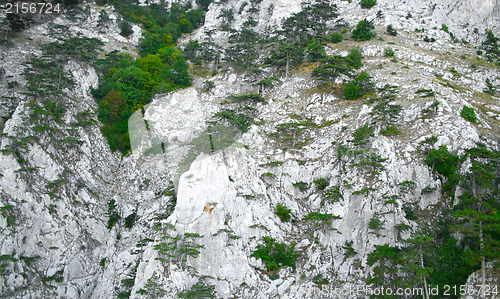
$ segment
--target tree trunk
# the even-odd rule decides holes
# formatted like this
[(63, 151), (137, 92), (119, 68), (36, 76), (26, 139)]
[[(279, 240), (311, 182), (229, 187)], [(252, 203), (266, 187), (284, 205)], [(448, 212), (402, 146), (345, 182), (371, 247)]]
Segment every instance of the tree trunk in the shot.
[[(486, 282), (485, 264), (484, 247), (484, 237), (483, 226), (482, 221), (479, 221), (479, 238), (480, 244), (481, 266), (481, 285), (482, 283), (480, 297), (483, 298), (484, 296), (484, 289)], [(477, 198), (477, 187), (475, 179), (475, 175), (472, 173), (471, 178), (473, 197), (478, 199), (478, 210), (481, 211), (481, 207), (482, 207), (480, 198)], [(472, 163), (474, 162), (473, 160)]]
[(288, 78), (289, 70), (289, 63), (290, 59), (291, 58), (287, 57), (286, 62), (286, 73), (285, 77)]
[(486, 282), (486, 275), (485, 270), (486, 264), (485, 266), (484, 247), (484, 238), (482, 221), (479, 222), (480, 228), (480, 236), (479, 234), (480, 241), (481, 261), (481, 275), (482, 273), (481, 282), (481, 292), (480, 297), (483, 298), (484, 298), (484, 290)]
[[(424, 291), (424, 299), (429, 299), (428, 289), (426, 279), (425, 272), (423, 277)], [(419, 251), (420, 263), (423, 270), (425, 268), (424, 265), (422, 250), (421, 245), (419, 247)]]

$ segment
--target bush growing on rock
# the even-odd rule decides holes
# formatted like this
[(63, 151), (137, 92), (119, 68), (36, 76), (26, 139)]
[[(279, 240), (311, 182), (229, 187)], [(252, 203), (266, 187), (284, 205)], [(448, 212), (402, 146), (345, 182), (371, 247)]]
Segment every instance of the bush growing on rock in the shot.
[(360, 4), (361, 6), (361, 8), (369, 9), (370, 8), (377, 4), (377, 1), (375, 0), (361, 0)]
[(278, 203), (275, 210), (275, 214), (280, 218), (282, 222), (289, 222), (291, 217), (290, 212), (291, 214), (291, 209), (289, 209), (284, 205), (280, 203)]
[(296, 265), (295, 261), (300, 254), (295, 253), (295, 247), (296, 243), (292, 242), (292, 243), (288, 245), (284, 243), (277, 242), (274, 238), (267, 236), (263, 238), (263, 244), (257, 245), (256, 250), (250, 256), (261, 260), (266, 265), (267, 271), (274, 271), (284, 266), (290, 266), (295, 272)]
[(341, 33), (337, 32), (333, 32), (335, 33), (332, 33), (330, 37), (330, 41), (333, 43), (337, 43), (341, 42), (343, 38)]
[(461, 116), (468, 121), (472, 123), (477, 123), (477, 117), (473, 108), (472, 107), (464, 106), (461, 112)]
[(368, 73), (363, 71), (359, 74), (350, 82), (345, 85), (344, 93), (344, 97), (349, 100), (354, 100), (362, 97), (372, 92), (374, 88), (374, 84), (370, 81), (371, 77)]
[(372, 22), (367, 20), (368, 19), (363, 19), (357, 24), (356, 28), (352, 33), (352, 37), (354, 40), (361, 41), (365, 41), (369, 40), (377, 34), (371, 31), (375, 28)]
[(393, 36), (397, 36), (397, 32), (396, 29), (394, 29), (392, 25), (388, 25), (386, 29), (386, 30), (388, 34)]

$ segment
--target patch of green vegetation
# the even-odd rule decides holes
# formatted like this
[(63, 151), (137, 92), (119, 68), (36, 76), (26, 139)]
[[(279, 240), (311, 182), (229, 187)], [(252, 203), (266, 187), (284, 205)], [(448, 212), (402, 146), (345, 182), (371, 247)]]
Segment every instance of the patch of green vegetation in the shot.
[(114, 227), (121, 217), (120, 216), (116, 210), (116, 206), (114, 198), (113, 200), (108, 201), (108, 207), (107, 214), (109, 217), (107, 225), (107, 228), (110, 230)]
[(289, 209), (284, 205), (280, 203), (279, 202), (276, 206), (275, 213), (280, 219), (283, 222), (289, 222), (291, 218), (290, 212), (291, 214), (291, 209)]
[(378, 189), (370, 187), (365, 187), (367, 188), (362, 188), (361, 190), (355, 191), (351, 194), (355, 195), (362, 194), (366, 194), (371, 191), (375, 191)]
[(423, 98), (426, 98), (434, 96), (435, 93), (434, 92), (432, 89), (420, 89), (416, 91), (416, 94), (421, 94), (419, 95)]
[(448, 183), (442, 186), (445, 190), (449, 190), (458, 182), (459, 178), (458, 170), (458, 166), (462, 159), (457, 155), (449, 152), (446, 145), (442, 145), (437, 149), (430, 149), (428, 156), (425, 160), (425, 163), (435, 171), (443, 176), (448, 179)]
[(233, 103), (243, 103), (247, 102), (260, 103), (265, 103), (265, 100), (261, 95), (257, 94), (245, 94), (241, 95), (231, 95), (229, 98), (229, 100)]
[(352, 76), (352, 71), (355, 69), (359, 69), (362, 65), (362, 60), (363, 56), (360, 48), (353, 48), (347, 56), (333, 55), (335, 56), (328, 56), (322, 59), (321, 60), (321, 64), (312, 71), (311, 76), (321, 81), (326, 82), (330, 82), (336, 79), (341, 75)]
[(215, 114), (214, 116), (223, 119), (227, 120), (230, 124), (240, 129), (242, 133), (247, 132), (249, 128), (253, 121), (253, 118), (249, 115), (254, 109), (250, 107), (245, 107), (239, 110), (243, 110), (243, 112), (239, 112), (231, 109), (224, 109)]
[(267, 166), (276, 167), (281, 165), (285, 163), (282, 161), (272, 161), (264, 164), (259, 165), (261, 166), (265, 166), (263, 167)]
[(308, 143), (310, 139), (304, 136), (307, 129), (318, 128), (318, 125), (308, 118), (307, 120), (299, 122), (292, 122), (280, 124), (276, 126), (276, 132), (269, 134), (272, 137), (279, 139), (283, 143), (290, 145), (294, 148), (301, 148)]
[(409, 220), (417, 220), (417, 217), (414, 212), (413, 208), (410, 204), (406, 203), (404, 203), (402, 207), (402, 209), (405, 213), (405, 218)]
[(356, 28), (352, 33), (352, 37), (354, 40), (361, 41), (365, 41), (369, 40), (376, 35), (372, 30), (375, 28), (372, 22), (367, 20), (368, 19), (363, 19), (357, 24)]
[(292, 184), (294, 186), (298, 188), (299, 188), (300, 191), (303, 192), (307, 191), (309, 188), (309, 184), (305, 182), (301, 182), (303, 181), (299, 182), (296, 182)]
[(276, 178), (276, 175), (272, 173), (268, 172), (264, 173), (261, 175), (263, 177)]
[(343, 37), (341, 33), (339, 32), (333, 32), (330, 36), (330, 41), (335, 44), (340, 43), (342, 41)]
[(100, 267), (103, 269), (105, 268), (106, 262), (106, 258), (102, 258), (99, 263)]
[(393, 27), (391, 24), (387, 26), (386, 30), (388, 34), (393, 36), (397, 36), (397, 30), (393, 28)]
[(340, 186), (333, 186), (325, 190), (324, 194), (324, 198), (329, 201), (332, 202), (337, 202), (343, 199), (342, 193), (340, 191)]
[(315, 212), (309, 212), (303, 219), (304, 221), (309, 220), (326, 221), (327, 225), (328, 224), (332, 223), (326, 220), (332, 220), (341, 219), (341, 217), (340, 216), (327, 213), (326, 214)]
[(345, 241), (344, 245), (342, 247), (345, 251), (344, 256), (347, 257), (351, 257), (356, 255), (358, 253), (354, 250), (353, 245), (353, 241)]
[(395, 136), (400, 135), (401, 132), (399, 130), (396, 125), (389, 125), (391, 126), (387, 126), (385, 129), (381, 129), (380, 132), (380, 134), (384, 136)]
[(416, 185), (416, 183), (410, 180), (406, 180), (398, 184), (403, 191), (408, 191), (410, 189), (414, 189)]
[(296, 264), (296, 259), (301, 255), (294, 252), (296, 243), (287, 244), (278, 242), (273, 238), (267, 236), (262, 239), (263, 243), (258, 245), (255, 250), (251, 255), (251, 257), (255, 257), (257, 259), (261, 259), (266, 266), (267, 271), (275, 271), (282, 267), (286, 266), (291, 267), (295, 272)]
[(433, 192), (437, 190), (437, 188), (435, 187), (426, 186), (426, 187), (422, 189), (422, 193), (429, 193)]
[(133, 226), (135, 222), (137, 216), (136, 212), (133, 212), (125, 218), (125, 225), (124, 223), (125, 228), (131, 229)]
[(356, 146), (364, 146), (369, 143), (369, 138), (374, 136), (374, 130), (367, 124), (365, 124), (365, 125), (355, 130), (356, 131), (352, 134), (353, 138), (354, 139), (350, 140), (348, 141), (351, 142)]
[(368, 226), (369, 229), (374, 230), (378, 230), (382, 229), (385, 222), (384, 220), (383, 222), (382, 216), (377, 212), (375, 212), (373, 216), (370, 220)]
[(395, 53), (393, 49), (390, 47), (388, 47), (384, 49), (384, 57), (394, 57)]
[(423, 114), (422, 118), (425, 119), (429, 118), (431, 116), (437, 112), (438, 111), (439, 103), (440, 105), (439, 101), (435, 100), (429, 107), (422, 109), (422, 114)]
[(323, 190), (326, 189), (327, 186), (328, 188), (329, 182), (326, 178), (317, 178), (319, 179), (315, 179), (313, 182), (315, 185), (319, 190)]
[(197, 283), (193, 285), (190, 289), (182, 292), (177, 295), (180, 298), (216, 298), (215, 293), (215, 286), (211, 285), (208, 285), (202, 282), (197, 282)]
[(53, 281), (58, 283), (63, 282), (64, 278), (63, 277), (64, 270), (57, 270), (56, 273), (51, 276), (41, 277), (42, 281), (47, 282)]
[(363, 71), (353, 78), (353, 80), (346, 84), (344, 90), (344, 97), (349, 100), (353, 100), (358, 99), (364, 96), (369, 94), (374, 91), (374, 85), (370, 78), (372, 78), (367, 72)]
[(361, 0), (360, 4), (361, 6), (361, 8), (367, 9), (371, 8), (378, 3), (377, 2), (376, 0)]
[(15, 225), (16, 217), (14, 211), (14, 206), (12, 205), (7, 205), (0, 207), (0, 215), (6, 219), (6, 221), (7, 227), (13, 226)]
[(313, 282), (319, 286), (323, 285), (327, 285), (329, 284), (329, 280), (325, 278), (324, 279), (322, 274), (319, 274), (313, 277)]
[(168, 263), (175, 260), (184, 263), (187, 261), (187, 257), (197, 258), (200, 253), (200, 249), (205, 247), (204, 245), (195, 243), (195, 239), (203, 238), (203, 236), (196, 234), (186, 233), (182, 236), (175, 234), (175, 227), (167, 225), (158, 229), (162, 229), (160, 241), (155, 244), (153, 248), (158, 251), (159, 256), (155, 259)]
[[(175, 49), (175, 43), (182, 33), (189, 33), (202, 24), (204, 16), (202, 11), (198, 9), (191, 9), (187, 6), (176, 4), (168, 6), (161, 3), (144, 6), (128, 1), (110, 1), (127, 22), (140, 23), (145, 31), (138, 46), (140, 56), (136, 60), (129, 54), (115, 52), (107, 53), (106, 58), (98, 61), (96, 65), (101, 76), (99, 88), (91, 90), (99, 105), (99, 118), (103, 124), (102, 131), (113, 151), (118, 150), (126, 154), (130, 149), (130, 143), (128, 135), (128, 118), (136, 111), (150, 102), (153, 95), (157, 93), (165, 93), (181, 87), (191, 86), (191, 79), (188, 70), (188, 66), (181, 51)], [(131, 32), (124, 32), (122, 27), (122, 34), (126, 35)]]
[(477, 123), (477, 117), (475, 112), (473, 108), (465, 105), (464, 106), (461, 112), (461, 116), (468, 121), (472, 123)]

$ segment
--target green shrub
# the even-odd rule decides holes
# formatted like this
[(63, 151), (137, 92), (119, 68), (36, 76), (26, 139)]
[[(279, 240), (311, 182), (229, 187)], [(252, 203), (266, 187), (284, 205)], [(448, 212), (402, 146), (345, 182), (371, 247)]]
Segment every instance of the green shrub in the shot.
[(318, 285), (320, 286), (322, 285), (329, 284), (329, 280), (325, 278), (324, 279), (322, 274), (319, 274), (313, 277), (313, 282)]
[(372, 22), (365, 19), (362, 19), (357, 25), (355, 30), (353, 31), (352, 36), (353, 39), (359, 41), (365, 41), (369, 40), (377, 34), (371, 31), (375, 28)]
[(135, 211), (125, 218), (125, 222), (124, 226), (129, 229), (132, 228), (135, 222), (136, 216), (137, 216)]
[(370, 93), (374, 90), (374, 85), (371, 81), (371, 76), (366, 72), (364, 71), (359, 74), (350, 82), (345, 85), (344, 93), (344, 97), (349, 100), (354, 100), (362, 97)]
[(394, 57), (395, 53), (393, 49), (390, 47), (388, 47), (384, 49), (384, 57)]
[(345, 251), (344, 256), (347, 257), (351, 257), (357, 254), (357, 253), (352, 246), (353, 245), (353, 241), (345, 241), (345, 243), (343, 247), (342, 247)]
[(336, 44), (337, 43), (341, 42), (343, 38), (341, 33), (337, 32), (335, 32), (331, 34), (330, 39), (331, 42)]
[(247, 132), (252, 122), (252, 118), (248, 115), (244, 113), (238, 113), (231, 109), (224, 109), (215, 114), (214, 116), (223, 119), (227, 120), (230, 124), (240, 129), (242, 133), (243, 133)]
[(250, 102), (254, 102), (259, 103), (257, 102), (263, 103), (265, 102), (264, 98), (258, 94), (246, 94), (242, 95), (232, 95), (228, 98), (234, 103)]
[(369, 9), (370, 8), (377, 4), (377, 1), (375, 0), (361, 0), (360, 4), (361, 6), (361, 8)]
[(102, 258), (100, 261), (100, 263), (99, 263), (102, 269), (104, 269), (106, 264), (106, 258)]
[(394, 29), (392, 25), (388, 25), (386, 29), (386, 30), (388, 34), (393, 36), (397, 36), (397, 32), (396, 29)]
[(405, 213), (405, 218), (409, 220), (417, 220), (417, 216), (415, 214), (413, 210), (413, 208), (410, 204), (406, 203), (404, 203), (402, 207), (402, 209)]
[(113, 228), (120, 218), (121, 218), (119, 214), (117, 213), (116, 208), (115, 200), (110, 200), (108, 203), (108, 209), (107, 214), (109, 215), (108, 224), (107, 222), (107, 227), (110, 231)]
[(268, 172), (264, 173), (261, 175), (263, 177), (276, 178), (276, 175), (272, 173)]
[(266, 266), (267, 271), (273, 271), (278, 270), (280, 267), (287, 266), (291, 267), (295, 272), (296, 264), (296, 259), (300, 254), (295, 253), (295, 247), (296, 243), (292, 242), (292, 243), (288, 245), (284, 243), (278, 243), (275, 239), (266, 236), (262, 239), (264, 243), (257, 245), (256, 249), (251, 255), (251, 257), (255, 257), (257, 259), (261, 259)]
[(337, 202), (342, 199), (343, 199), (342, 193), (340, 191), (340, 187), (338, 186), (332, 186), (325, 191), (324, 195), (325, 199), (326, 199), (331, 202)]
[(214, 87), (215, 89), (215, 83), (213, 81), (208, 80), (204, 81), (204, 82), (202, 87), (204, 91), (209, 91), (213, 89)]
[(325, 178), (317, 178), (319, 179), (315, 179), (313, 182), (318, 189), (323, 190), (329, 185), (329, 181)]
[(439, 149), (431, 149), (427, 157), (424, 162), (435, 171), (448, 179), (447, 183), (443, 185), (443, 189), (448, 190), (452, 188), (459, 180), (459, 176), (457, 171), (459, 163), (461, 162), (461, 158), (457, 155), (449, 152), (446, 145), (441, 145)]
[(383, 228), (384, 222), (381, 216), (378, 212), (375, 212), (372, 218), (370, 219), (368, 227), (373, 230), (378, 230), (382, 228)]
[(326, 57), (326, 52), (324, 46), (320, 41), (319, 39), (314, 39), (313, 42), (308, 44), (306, 49), (307, 57), (308, 61), (312, 62), (316, 62)]
[(465, 104), (461, 112), (461, 116), (468, 121), (472, 123), (477, 123), (477, 118), (474, 109), (471, 107), (465, 106)]
[(392, 126), (388, 126), (384, 129), (380, 130), (380, 134), (384, 136), (393, 136), (400, 135), (400, 132), (396, 125), (390, 125)]
[(133, 33), (132, 26), (129, 22), (125, 21), (122, 21), (120, 25), (120, 35), (125, 36), (123, 37), (127, 37), (129, 36)]
[(326, 214), (315, 212), (310, 212), (302, 219), (305, 220), (330, 220), (341, 219), (341, 217), (336, 215), (330, 214)]
[(284, 205), (280, 203), (278, 203), (275, 210), (275, 214), (279, 217), (282, 222), (286, 222), (290, 221), (291, 215), (290, 216), (291, 210), (292, 209), (289, 209)]
[(215, 286), (209, 285), (204, 284), (206, 283), (200, 282), (195, 283), (190, 289), (182, 292), (177, 295), (180, 298), (216, 298), (215, 294)]
[(305, 182), (295, 182), (297, 183), (293, 183), (292, 185), (298, 188), (299, 188), (300, 191), (303, 192), (307, 191), (309, 188), (309, 184)]
[(356, 146), (362, 146), (366, 145), (369, 141), (369, 138), (374, 136), (374, 130), (367, 124), (364, 125), (364, 126), (357, 129), (355, 131), (353, 134), (353, 139), (348, 141), (351, 142)]

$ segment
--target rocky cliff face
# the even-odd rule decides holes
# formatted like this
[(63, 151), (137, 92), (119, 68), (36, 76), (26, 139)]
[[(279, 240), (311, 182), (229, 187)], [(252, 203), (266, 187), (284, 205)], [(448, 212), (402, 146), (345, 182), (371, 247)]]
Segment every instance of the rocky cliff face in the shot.
[[(38, 25), (18, 34), (2, 46), (1, 65), (2, 136), (0, 162), (0, 199), (3, 207), (0, 219), (1, 294), (11, 298), (111, 298), (124, 291), (138, 298), (145, 292), (154, 298), (172, 298), (200, 281), (214, 286), (218, 298), (303, 298), (330, 297), (349, 286), (364, 285), (372, 272), (365, 259), (377, 244), (399, 245), (419, 224), (407, 218), (403, 207), (410, 206), (423, 219), (419, 223), (429, 223), (449, 204), (442, 198), (442, 180), (423, 162), (425, 155), (417, 148), (428, 136), (438, 136), (435, 148), (446, 144), (450, 151), (460, 153), (480, 142), (498, 150), (500, 111), (499, 99), (483, 93), (486, 77), (499, 84), (497, 67), (472, 64), (485, 29), (500, 30), (498, 1), (380, 1), (372, 10), (361, 10), (357, 1), (336, 1), (341, 15), (352, 27), (363, 18), (375, 19), (376, 33), (384, 39), (359, 42), (347, 40), (327, 48), (327, 55), (346, 55), (352, 47), (363, 47), (364, 65), (360, 71), (369, 71), (380, 95), (394, 94), (393, 105), (401, 105), (401, 112), (394, 121), (401, 135), (381, 136), (375, 104), (343, 100), (339, 94), (321, 89), (305, 66), (291, 71), (289, 77), (281, 76), (272, 87), (259, 90), (257, 76), (228, 67), (211, 77), (195, 77), (193, 87), (159, 96), (129, 123), (133, 152), (125, 157), (110, 152), (96, 116), (97, 105), (88, 90), (98, 84), (97, 72), (86, 62), (64, 61), (63, 68), (76, 84), (63, 91), (67, 94), (63, 116), (51, 136), (32, 131), (30, 97), (24, 94), (23, 62), (40, 53), (40, 44), (55, 40), (46, 34), (60, 24), (67, 32), (102, 39), (105, 51), (117, 50), (133, 52), (141, 33), (137, 26), (130, 40), (119, 36), (117, 17), (109, 7), (110, 23), (99, 32), (96, 28), (100, 7), (91, 5), (71, 18), (64, 14), (49, 24)], [(220, 30), (222, 9), (241, 11), (230, 26), (237, 29), (253, 14), (258, 22), (257, 30), (263, 32), (280, 24), (282, 19), (300, 11), (305, 3), (292, 0), (265, 0), (243, 6), (247, 2), (230, 0), (211, 4), (203, 27), (183, 39), (213, 40), (223, 45), (228, 34)], [(266, 103), (254, 103), (254, 123), (245, 134), (220, 128), (210, 122), (216, 112), (239, 105), (226, 103), (230, 95), (260, 92)], [(251, 255), (266, 235), (286, 244), (296, 243), (297, 267), (278, 270), (279, 278), (272, 280), (261, 271), (265, 264)], [(356, 130), (370, 123), (375, 133), (360, 148), (350, 142)], [(313, 211), (338, 216), (327, 222), (301, 220)], [(474, 125), (459, 116), (464, 105), (474, 107), (478, 120)], [(291, 209), (292, 222), (284, 222), (274, 213), (277, 203)], [(333, 192), (330, 196), (315, 187), (313, 180), (324, 178)], [(450, 35), (440, 29), (444, 23), (455, 36), (472, 44), (452, 43)], [(369, 221), (379, 214), (384, 227), (374, 230), (369, 227)], [(113, 211), (122, 216), (118, 224), (108, 229), (108, 220)], [(425, 43), (416, 28), (426, 28), (425, 34), (436, 39), (434, 43)], [(86, 110), (90, 125), (72, 126)], [(320, 274), (331, 283), (320, 288), (312, 278)], [(385, 34), (385, 26), (391, 24), (399, 31), (398, 37)], [(77, 136), (77, 147), (60, 142), (68, 136)], [(383, 55), (389, 42), (395, 53), (394, 59)], [(134, 214), (135, 224), (127, 229), (124, 219)], [(216, 85), (209, 92), (202, 86), (207, 79)], [(346, 254), (345, 242), (350, 242), (356, 254)], [(208, 30), (216, 30), (210, 39), (205, 35)], [(156, 144), (157, 152), (144, 152)], [(294, 132), (291, 123), (302, 123)], [(414, 182), (407, 188), (402, 182)]]

